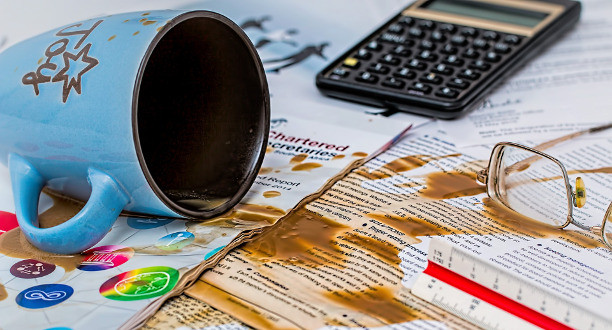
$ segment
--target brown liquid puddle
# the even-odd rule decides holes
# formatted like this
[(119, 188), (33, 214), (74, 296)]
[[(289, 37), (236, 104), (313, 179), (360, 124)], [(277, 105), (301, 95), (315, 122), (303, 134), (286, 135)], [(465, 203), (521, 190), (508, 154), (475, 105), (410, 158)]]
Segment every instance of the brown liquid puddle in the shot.
[(356, 170), (355, 173), (364, 177), (368, 180), (376, 180), (389, 178), (404, 172), (416, 169), (424, 166), (433, 161), (453, 157), (461, 156), (461, 154), (452, 154), (448, 155), (435, 157), (427, 155), (416, 155), (403, 157), (386, 164), (383, 166), (370, 172), (368, 172), (363, 168)]
[(426, 178), (425, 188), (421, 189), (419, 192), (422, 196), (434, 199), (450, 199), (460, 197), (472, 196), (484, 193), (486, 193), (486, 186), (478, 182), (476, 173), (471, 173), (452, 171), (454, 172), (436, 172), (428, 174)]
[(388, 264), (397, 266), (398, 268), (401, 261), (399, 254), (401, 251), (396, 248), (391, 244), (386, 242), (382, 242), (366, 236), (351, 233), (347, 233), (344, 237), (344, 241), (349, 242), (357, 246), (374, 254), (379, 258), (383, 260)]
[[(42, 251), (35, 247), (28, 241), (19, 228), (15, 228), (0, 236), (0, 253), (12, 257), (22, 259), (33, 259), (48, 263), (54, 264), (64, 268), (66, 272), (74, 270), (83, 261), (83, 256), (79, 254), (65, 255), (61, 255)], [(42, 228), (49, 228), (60, 224), (71, 218), (79, 212), (83, 205), (82, 203), (72, 200), (50, 195), (54, 203), (52, 207), (39, 216), (39, 226)]]
[(265, 191), (263, 194), (264, 197), (267, 198), (272, 198), (281, 196), (281, 192), (277, 191)]
[(8, 294), (5, 288), (1, 283), (0, 285), (0, 301), (1, 301), (7, 298), (8, 296)]
[(270, 173), (273, 171), (273, 168), (267, 167), (262, 167), (258, 173), (260, 175), (262, 175)]
[(363, 158), (368, 156), (368, 153), (362, 152), (355, 152), (352, 154), (352, 158), (353, 157)]
[(144, 26), (151, 25), (157, 23), (157, 21), (152, 20), (148, 20), (144, 22), (143, 23)]
[(337, 160), (345, 158), (345, 155), (344, 154), (340, 154), (335, 156), (331, 159), (333, 160)]
[(295, 171), (309, 171), (316, 168), (322, 167), (323, 165), (319, 163), (302, 163), (297, 165), (296, 165), (290, 170)]
[(275, 149), (269, 146), (267, 146), (266, 149), (265, 153), (267, 154), (273, 152), (274, 150)]
[(340, 224), (334, 221), (318, 215), (304, 208), (300, 208), (277, 224), (272, 229), (265, 232), (260, 235), (254, 240), (243, 246), (243, 249), (250, 253), (252, 257), (256, 258), (263, 262), (270, 258), (292, 262), (304, 262), (308, 263), (321, 264), (321, 261), (315, 259), (308, 251), (315, 246), (325, 251), (336, 254), (339, 250), (331, 243), (339, 233), (346, 231), (349, 227)]
[(207, 302), (207, 303), (239, 320), (259, 329), (272, 329), (276, 327), (269, 321), (255, 309), (246, 304), (242, 303), (240, 299), (233, 296), (226, 292), (208, 284), (202, 281), (198, 281), (187, 290), (186, 294), (196, 299)]
[(275, 223), (280, 218), (282, 217), (287, 213), (283, 210), (272, 206), (249, 204), (239, 204), (231, 210), (220, 216), (203, 222), (190, 222), (195, 225), (206, 226), (234, 227), (240, 225), (257, 224), (260, 228), (262, 222), (266, 225)]
[(394, 293), (390, 289), (383, 287), (376, 287), (378, 288), (369, 289), (362, 292), (352, 292), (348, 294), (344, 292), (338, 292), (326, 293), (324, 296), (338, 304), (348, 308), (379, 319), (382, 323), (391, 324), (397, 324), (427, 318), (423, 313), (403, 304), (396, 298)]
[(407, 235), (410, 240), (406, 243), (413, 244), (417, 244), (423, 241), (417, 236), (437, 236), (448, 235), (452, 233), (459, 233), (459, 230), (453, 230), (445, 229), (442, 225), (438, 225), (435, 221), (430, 222), (416, 217), (401, 217), (394, 215), (371, 213), (368, 216), (398, 230)]
[(299, 154), (293, 157), (290, 161), (291, 164), (297, 164), (303, 162), (308, 156), (308, 154), (307, 154), (301, 153), (303, 154)]

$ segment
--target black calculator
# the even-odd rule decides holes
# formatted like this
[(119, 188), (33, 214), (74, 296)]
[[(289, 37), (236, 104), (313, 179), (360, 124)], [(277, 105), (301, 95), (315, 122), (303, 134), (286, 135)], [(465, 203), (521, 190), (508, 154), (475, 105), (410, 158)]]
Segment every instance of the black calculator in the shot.
[(580, 17), (581, 5), (578, 1), (564, 0), (420, 0), (413, 3), (333, 62), (316, 76), (316, 83), (321, 92), (329, 96), (389, 109), (390, 112), (401, 111), (441, 118), (455, 118), (477, 106), (494, 87), (574, 26)]

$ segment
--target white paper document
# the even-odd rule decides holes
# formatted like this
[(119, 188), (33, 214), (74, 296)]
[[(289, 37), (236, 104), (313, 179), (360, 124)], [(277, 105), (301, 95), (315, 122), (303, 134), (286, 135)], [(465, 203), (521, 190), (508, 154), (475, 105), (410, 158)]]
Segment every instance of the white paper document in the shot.
[(479, 108), (462, 118), (454, 121), (439, 121), (440, 127), (448, 132), (456, 146), (464, 146), (482, 144), (491, 144), (503, 141), (545, 140), (612, 121), (612, 99), (610, 92), (612, 83), (612, 2), (605, 0), (582, 0), (583, 10), (579, 23), (557, 43), (511, 78), (500, 86), (497, 91), (490, 95)]

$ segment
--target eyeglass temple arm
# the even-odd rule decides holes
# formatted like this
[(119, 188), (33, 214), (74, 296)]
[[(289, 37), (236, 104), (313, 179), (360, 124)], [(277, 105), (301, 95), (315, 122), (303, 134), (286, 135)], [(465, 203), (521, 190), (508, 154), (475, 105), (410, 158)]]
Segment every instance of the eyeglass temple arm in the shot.
[(588, 134), (594, 133), (606, 130), (612, 128), (612, 123), (607, 124), (591, 128), (581, 131), (573, 133), (551, 140), (538, 145), (533, 148), (539, 151), (544, 150), (554, 146), (562, 142), (570, 140), (583, 135)]

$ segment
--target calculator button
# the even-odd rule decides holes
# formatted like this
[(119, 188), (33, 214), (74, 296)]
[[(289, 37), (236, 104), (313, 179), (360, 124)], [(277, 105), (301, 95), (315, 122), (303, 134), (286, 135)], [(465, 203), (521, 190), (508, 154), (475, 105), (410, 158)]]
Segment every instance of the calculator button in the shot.
[(439, 30), (445, 32), (449, 33), (453, 33), (457, 30), (455, 26), (451, 24), (443, 24), (439, 26)]
[(482, 60), (478, 60), (471, 63), (470, 63), (468, 67), (471, 69), (476, 69), (482, 71), (486, 71), (490, 69), (491, 67), (491, 65), (487, 63)]
[(355, 69), (359, 67), (360, 65), (360, 63), (358, 59), (351, 57), (349, 57), (344, 60), (342, 65), (345, 67)]
[(434, 84), (438, 85), (442, 83), (443, 79), (439, 76), (434, 73), (430, 73), (424, 76), (419, 79), (421, 82)]
[(499, 36), (496, 32), (492, 31), (485, 31), (484, 33), (483, 31), (482, 37), (487, 40), (491, 40), (496, 41), (499, 39)]
[(451, 38), (451, 43), (458, 46), (463, 46), (467, 44), (467, 41), (465, 37), (461, 35), (456, 35)]
[(427, 67), (426, 63), (423, 62), (416, 59), (413, 59), (409, 61), (407, 65), (410, 69), (411, 68), (419, 70), (425, 70)]
[(407, 68), (399, 68), (393, 75), (400, 78), (408, 79), (412, 79), (417, 75), (413, 71)]
[(382, 49), (382, 45), (375, 41), (372, 41), (367, 44), (366, 48), (372, 51), (378, 51)]
[(480, 55), (480, 53), (476, 51), (476, 50), (472, 48), (469, 48), (461, 55), (466, 58), (473, 59), (478, 58)]
[(458, 76), (461, 78), (467, 79), (474, 80), (478, 79), (480, 76), (480, 74), (476, 72), (471, 69), (466, 69), (461, 72), (460, 72)]
[(411, 40), (408, 40), (406, 37), (395, 34), (387, 33), (383, 33), (378, 39), (378, 41), (395, 44), (400, 44), (410, 46), (411, 46), (415, 43)]
[(398, 34), (403, 34), (404, 32), (404, 27), (398, 24), (393, 24), (389, 26), (388, 31), (389, 33)]
[(341, 68), (337, 68), (333, 70), (330, 76), (330, 78), (334, 79), (338, 79), (343, 78), (348, 76), (348, 71), (347, 71), (344, 69)]
[(423, 83), (419, 82), (415, 82), (408, 90), (410, 92), (414, 94), (420, 94), (418, 95), (427, 94), (431, 93), (432, 87)]
[(431, 33), (430, 38), (432, 41), (437, 42), (442, 42), (446, 41), (446, 37), (442, 32), (438, 31), (435, 31)]
[(377, 82), (378, 81), (378, 77), (368, 72), (361, 72), (356, 78), (356, 80), (361, 82), (373, 84)]
[(450, 88), (446, 87), (443, 87), (434, 94), (437, 96), (447, 98), (455, 98), (458, 96), (459, 92)]
[(435, 46), (433, 42), (429, 40), (422, 40), (420, 44), (419, 43), (419, 48), (425, 50), (434, 50), (435, 48)]
[(514, 45), (518, 45), (521, 41), (520, 37), (519, 37), (515, 35), (506, 35), (504, 38), (504, 42), (508, 44)]
[(457, 52), (457, 48), (450, 44), (447, 44), (439, 51), (445, 54), (456, 54)]
[(424, 36), (424, 32), (419, 28), (413, 27), (408, 32), (409, 35), (416, 38), (420, 38)]
[(368, 72), (379, 74), (385, 74), (389, 73), (390, 70), (388, 66), (383, 65), (379, 63), (372, 63), (367, 69)]
[(427, 50), (423, 50), (417, 57), (417, 58), (425, 61), (428, 61), (432, 62), (437, 60), (438, 58), (439, 57), (435, 54)]
[(501, 60), (501, 56), (498, 54), (494, 52), (488, 52), (485, 56), (484, 58), (486, 61), (495, 63), (500, 61)]
[(489, 48), (489, 45), (487, 40), (479, 38), (478, 38), (473, 41), (472, 45), (474, 48), (481, 49), (485, 50)]
[(395, 66), (400, 64), (400, 59), (390, 54), (387, 54), (379, 59), (379, 62), (386, 64), (393, 65)]
[(397, 79), (393, 77), (387, 77), (381, 84), (386, 87), (388, 87), (392, 88), (399, 89), (403, 88), (405, 86), (405, 82), (401, 80)]
[(421, 28), (430, 30), (434, 28), (435, 26), (434, 22), (433, 22), (430, 20), (423, 20), (418, 23), (418, 26)]
[(494, 46), (494, 51), (498, 53), (505, 54), (509, 53), (511, 50), (511, 49), (507, 44), (503, 43), (496, 43)]
[(411, 17), (406, 16), (402, 16), (398, 21), (398, 23), (407, 26), (412, 26), (414, 23), (414, 19)]
[(452, 75), (454, 71), (453, 69), (444, 64), (438, 64), (438, 65), (434, 67), (433, 72), (444, 75)]
[(465, 80), (460, 78), (454, 78), (447, 83), (448, 86), (459, 89), (464, 89), (468, 88), (470, 84)]
[(392, 54), (404, 57), (407, 57), (411, 55), (411, 51), (407, 48), (401, 45), (397, 46), (392, 50)]
[(468, 37), (473, 37), (477, 36), (478, 33), (477, 33), (476, 29), (469, 27), (465, 27), (460, 30), (461, 35)]
[(372, 56), (372, 54), (368, 51), (366, 49), (362, 49), (357, 52), (357, 53), (354, 57), (358, 59), (365, 60), (369, 60)]
[(443, 62), (444, 63), (450, 65), (457, 66), (461, 66), (464, 64), (464, 60), (460, 58), (459, 58), (455, 55), (450, 55), (444, 59)]

